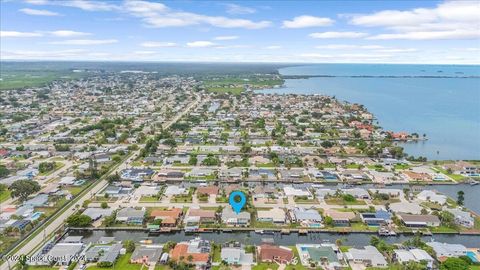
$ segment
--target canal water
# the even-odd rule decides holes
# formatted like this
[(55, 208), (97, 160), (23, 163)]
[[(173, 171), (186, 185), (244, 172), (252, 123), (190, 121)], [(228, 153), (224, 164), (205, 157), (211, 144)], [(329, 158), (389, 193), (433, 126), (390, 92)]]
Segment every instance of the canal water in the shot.
[[(147, 239), (152, 240), (154, 244), (161, 244), (170, 241), (179, 242), (188, 240), (197, 237), (218, 243), (224, 243), (230, 241), (237, 241), (247, 245), (258, 245), (266, 241), (273, 241), (274, 244), (291, 246), (300, 243), (322, 243), (326, 242), (333, 243), (338, 239), (342, 240), (344, 245), (359, 247), (369, 245), (371, 237), (376, 234), (356, 233), (347, 234), (327, 233), (310, 233), (307, 235), (301, 235), (294, 233), (287, 235), (283, 235), (279, 233), (271, 234), (258, 234), (252, 231), (234, 232), (226, 232), (204, 233), (194, 234), (182, 232), (169, 233), (152, 236), (146, 232), (138, 231), (105, 231), (70, 231), (68, 236), (83, 236), (85, 243), (96, 242), (103, 236), (113, 237), (117, 240), (130, 240), (139, 241)], [(478, 248), (480, 245), (480, 236), (476, 235), (456, 235), (438, 235), (423, 237), (423, 240), (427, 242), (432, 240), (455, 244), (462, 244), (467, 247), (472, 248)], [(412, 237), (411, 235), (400, 235), (392, 237), (387, 237), (383, 238), (386, 242), (393, 243), (401, 243)]]

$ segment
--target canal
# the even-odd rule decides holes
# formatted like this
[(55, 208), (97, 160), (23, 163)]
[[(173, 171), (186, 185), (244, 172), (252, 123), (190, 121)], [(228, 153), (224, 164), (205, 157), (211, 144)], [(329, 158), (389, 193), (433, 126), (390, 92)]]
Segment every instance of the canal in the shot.
[[(286, 245), (290, 246), (299, 243), (321, 243), (326, 242), (335, 243), (336, 239), (341, 239), (344, 245), (361, 247), (369, 244), (371, 237), (377, 234), (355, 233), (348, 234), (326, 233), (310, 233), (307, 235), (300, 235), (297, 233), (292, 233), (288, 235), (283, 235), (279, 233), (271, 234), (258, 234), (252, 231), (231, 232), (198, 233), (196, 234), (186, 233), (182, 231), (173, 233), (167, 233), (154, 236), (142, 231), (90, 231), (70, 230), (68, 236), (83, 236), (86, 243), (95, 242), (104, 236), (113, 237), (117, 240), (130, 240), (139, 241), (147, 239), (151, 240), (156, 244), (160, 244), (169, 241), (180, 242), (198, 237), (218, 243), (224, 243), (230, 241), (237, 241), (247, 245), (258, 245), (267, 240), (279, 245)], [(470, 248), (478, 248), (480, 245), (480, 235), (476, 235), (440, 234), (422, 237), (425, 242), (433, 240), (441, 242), (462, 244)], [(399, 235), (391, 237), (382, 237), (386, 242), (393, 243), (401, 243), (413, 237), (412, 235)]]

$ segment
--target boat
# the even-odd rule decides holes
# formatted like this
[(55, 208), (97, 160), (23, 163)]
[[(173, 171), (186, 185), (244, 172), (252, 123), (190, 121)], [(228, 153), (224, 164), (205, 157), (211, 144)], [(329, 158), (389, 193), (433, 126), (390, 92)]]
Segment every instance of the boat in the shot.
[(469, 182), (470, 185), (472, 186), (480, 184), (480, 182), (479, 182), (475, 180), (471, 179)]
[(394, 231), (386, 228), (380, 228), (378, 232), (379, 235), (382, 236), (395, 236), (398, 234)]
[(150, 239), (146, 239), (144, 240), (140, 240), (140, 243), (145, 244), (152, 244), (153, 242), (154, 241)]
[(301, 235), (305, 235), (308, 234), (308, 230), (304, 229), (300, 229), (298, 233)]
[(255, 233), (259, 234), (263, 234), (265, 232), (262, 230), (255, 230)]
[(290, 230), (288, 229), (282, 229), (281, 232), (281, 234), (290, 234)]

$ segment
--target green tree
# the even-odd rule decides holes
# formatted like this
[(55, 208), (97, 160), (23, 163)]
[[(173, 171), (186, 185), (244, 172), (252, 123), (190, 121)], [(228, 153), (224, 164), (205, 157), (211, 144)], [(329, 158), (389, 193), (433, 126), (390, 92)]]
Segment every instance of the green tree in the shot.
[(125, 242), (124, 240), (123, 246), (126, 250), (126, 252), (130, 253), (134, 251), (135, 249), (135, 242), (134, 244), (133, 240), (126, 240)]
[(463, 206), (464, 204), (464, 191), (461, 190), (457, 192), (457, 204)]
[(9, 188), (10, 189), (12, 198), (14, 198), (18, 197), (21, 201), (25, 201), (28, 197), (28, 196), (37, 192), (40, 191), (40, 186), (37, 181), (27, 180), (18, 180), (14, 182), (13, 182)]
[(5, 165), (0, 165), (0, 177), (4, 177), (8, 176), (10, 172), (6, 167)]
[(66, 223), (67, 221), (68, 226), (73, 227), (87, 227), (91, 225), (92, 224), (92, 220), (89, 216), (81, 214), (75, 214), (67, 218)]
[(440, 265), (440, 270), (468, 270), (469, 268), (469, 264), (463, 260), (459, 258), (450, 257)]
[(107, 202), (102, 202), (101, 204), (101, 208), (104, 209), (108, 208), (108, 206)]

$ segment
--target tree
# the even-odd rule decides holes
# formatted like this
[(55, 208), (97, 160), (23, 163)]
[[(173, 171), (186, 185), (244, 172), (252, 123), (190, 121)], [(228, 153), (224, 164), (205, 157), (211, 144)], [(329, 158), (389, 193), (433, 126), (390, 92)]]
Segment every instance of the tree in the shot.
[(464, 191), (461, 190), (457, 192), (457, 204), (463, 206), (464, 204)]
[(13, 182), (11, 186), (8, 188), (10, 189), (12, 198), (14, 198), (18, 197), (21, 201), (25, 201), (28, 197), (28, 196), (37, 192), (40, 191), (40, 186), (37, 181), (27, 180), (18, 180), (14, 182)]
[(126, 252), (130, 253), (134, 251), (135, 249), (135, 242), (134, 244), (133, 240), (126, 240), (125, 242), (124, 240), (123, 246), (126, 250)]
[(329, 226), (333, 226), (334, 222), (333, 224), (333, 218), (329, 216), (326, 216), (324, 220), (325, 225)]
[(459, 258), (450, 257), (440, 265), (440, 270), (468, 270), (469, 268), (469, 267), (468, 263), (463, 260)]
[(102, 202), (101, 204), (101, 208), (105, 209), (109, 207), (108, 206), (107, 202)]
[(92, 220), (89, 216), (81, 214), (75, 214), (67, 218), (66, 223), (67, 221), (68, 226), (73, 227), (87, 227), (91, 225), (92, 224)]
[(6, 167), (5, 165), (0, 165), (0, 177), (3, 177), (8, 176), (8, 175), (10, 172)]
[(43, 162), (39, 164), (39, 172), (41, 173), (45, 173), (51, 171), (55, 169), (56, 163), (54, 162)]

